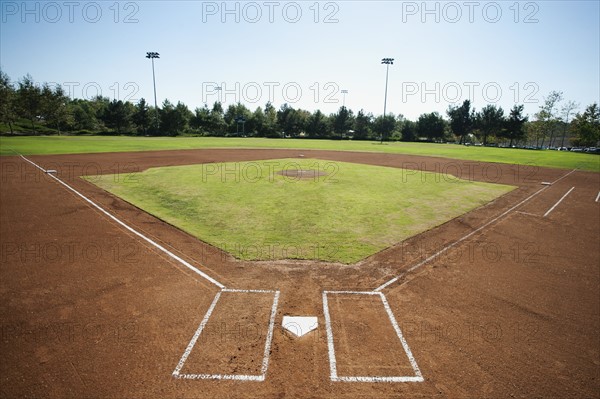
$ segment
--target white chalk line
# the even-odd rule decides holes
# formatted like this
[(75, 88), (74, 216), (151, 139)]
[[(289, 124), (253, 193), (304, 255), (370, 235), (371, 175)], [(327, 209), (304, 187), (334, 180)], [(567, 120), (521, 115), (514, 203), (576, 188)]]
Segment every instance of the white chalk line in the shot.
[(327, 296), (328, 291), (324, 291), (322, 295), (323, 304), (325, 321), (327, 338), (328, 350), (330, 369), (330, 379), (333, 381), (338, 381), (337, 368), (334, 346), (333, 337), (333, 333), (331, 327), (331, 321), (329, 312), (329, 308)]
[(420, 378), (421, 382), (423, 379), (422, 374), (410, 349), (404, 337), (385, 296), (383, 293), (379, 292), (381, 300), (388, 314), (390, 320), (403, 347), (415, 374), (415, 378)]
[(280, 292), (276, 290), (274, 297), (273, 305), (272, 306), (269, 325), (263, 357), (263, 361), (261, 371), (264, 381), (268, 368), (270, 355), (270, 351), (272, 342), (276, 312), (278, 304)]
[(221, 290), (224, 292), (229, 292), (248, 293), (273, 293), (277, 291), (272, 290), (264, 290), (244, 289), (233, 289), (225, 288)]
[[(222, 289), (216, 296), (207, 312), (189, 343), (178, 364), (172, 374), (173, 377), (181, 379), (200, 379), (223, 380), (254, 381), (261, 382), (265, 380), (268, 368), (276, 314), (280, 292), (269, 290), (250, 290)], [(181, 371), (206, 325), (220, 297), (223, 292), (236, 293), (266, 293), (273, 294), (273, 303), (271, 309), (269, 324), (264, 349), (260, 375), (234, 374), (210, 374), (186, 373), (182, 374)]]
[(515, 205), (473, 231), (459, 239), (449, 244), (437, 252), (422, 261), (411, 267), (404, 272), (386, 282), (375, 289), (376, 292), (380, 291), (394, 283), (407, 274), (421, 267), (448, 250), (459, 244), (470, 237), (494, 223), (536, 196), (557, 182), (565, 178), (576, 171), (578, 169), (574, 169), (555, 180), (550, 185), (546, 185)]
[(71, 186), (52, 174), (48, 173), (45, 169), (20, 154), (23, 159), (36, 167), (58, 182), (104, 214), (127, 230), (139, 237), (164, 253), (181, 264), (194, 272), (213, 284), (222, 289), (226, 287), (225, 286), (207, 274), (198, 269), (183, 259), (148, 237), (128, 225), (82, 194)]
[(595, 199), (595, 201), (596, 203), (600, 201), (600, 191), (599, 191)]
[(543, 215), (543, 217), (547, 217), (565, 198), (573, 191), (575, 187), (573, 187), (565, 193), (548, 211)]
[(173, 376), (178, 377), (180, 371), (184, 365), (196, 342), (207, 323), (221, 295), (221, 292), (218, 292), (215, 296), (209, 308), (187, 347), (178, 364), (173, 372)]
[[(328, 349), (330, 368), (330, 380), (336, 382), (423, 382), (424, 378), (394, 316), (385, 296), (382, 292), (368, 291), (323, 291), (323, 304), (326, 328)], [(385, 309), (391, 323), (399, 339), (407, 357), (415, 374), (414, 376), (339, 376), (337, 372), (337, 364), (335, 352), (333, 329), (332, 329), (327, 294), (331, 294), (372, 295), (379, 296)]]

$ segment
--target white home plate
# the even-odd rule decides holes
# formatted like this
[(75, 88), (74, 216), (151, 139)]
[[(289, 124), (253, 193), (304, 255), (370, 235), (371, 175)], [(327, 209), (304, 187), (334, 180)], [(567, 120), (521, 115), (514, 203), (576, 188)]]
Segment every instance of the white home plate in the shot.
[(282, 322), (282, 327), (299, 337), (303, 336), (311, 331), (316, 329), (318, 325), (318, 321), (317, 317), (307, 316), (284, 316)]

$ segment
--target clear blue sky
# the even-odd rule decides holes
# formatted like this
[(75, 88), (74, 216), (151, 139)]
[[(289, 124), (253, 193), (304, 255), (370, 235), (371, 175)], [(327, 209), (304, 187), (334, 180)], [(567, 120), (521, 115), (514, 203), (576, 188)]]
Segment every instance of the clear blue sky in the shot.
[(550, 90), (563, 90), (565, 99), (581, 103), (581, 108), (600, 99), (600, 7), (598, 1), (473, 2), (347, 1), (323, 2), (305, 1), (209, 2), (203, 1), (71, 2), (27, 2), (2, 0), (1, 5), (0, 66), (15, 82), (29, 72), (37, 82), (57, 82), (71, 87), (74, 97), (92, 97), (99, 89), (104, 96), (135, 100), (143, 97), (153, 103), (151, 62), (144, 57), (147, 51), (158, 51), (162, 57), (155, 62), (158, 100), (184, 101), (191, 109), (217, 100), (212, 83), (220, 84), (225, 105), (239, 100), (253, 110), (270, 99), (277, 108), (287, 100), (295, 107), (332, 113), (342, 104), (342, 89), (348, 90), (345, 104), (356, 112), (362, 108), (375, 114), (382, 114), (386, 66), (379, 64), (382, 57), (396, 58), (389, 70), (388, 111), (415, 119), (422, 113), (436, 111), (444, 114), (449, 104), (470, 98), (478, 110), (491, 101), (509, 110), (515, 103), (525, 103), (527, 113), (534, 114)]

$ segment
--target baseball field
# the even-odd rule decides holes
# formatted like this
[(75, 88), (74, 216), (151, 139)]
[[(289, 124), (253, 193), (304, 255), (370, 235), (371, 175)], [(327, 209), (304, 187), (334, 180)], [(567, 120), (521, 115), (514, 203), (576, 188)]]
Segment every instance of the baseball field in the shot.
[[(600, 158), (596, 155), (435, 144), (388, 144), (295, 140), (176, 138), (46, 137), (0, 139), (0, 239), (1, 397), (337, 397), (341, 398), (452, 397), (598, 397), (600, 386)], [(308, 330), (295, 316), (316, 318)]]

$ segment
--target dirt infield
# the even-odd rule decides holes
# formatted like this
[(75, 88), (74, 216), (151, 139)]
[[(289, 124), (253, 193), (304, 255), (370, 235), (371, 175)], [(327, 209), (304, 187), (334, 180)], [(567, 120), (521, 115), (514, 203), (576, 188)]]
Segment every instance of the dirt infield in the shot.
[[(296, 150), (211, 150), (198, 150), (27, 157), (41, 167), (55, 170), (58, 178), (135, 230), (230, 289), (278, 292), (278, 296), (221, 291), (219, 287), (132, 232), (20, 157), (0, 157), (0, 231), (1, 235), (0, 306), (1, 329), (0, 397), (107, 397), (111, 398), (174, 397), (533, 397), (600, 397), (600, 203), (596, 201), (600, 187), (600, 175), (595, 173), (389, 154)], [(151, 167), (300, 157), (407, 168), (407, 173), (440, 172), (441, 176), (515, 185), (519, 188), (491, 203), (350, 266), (308, 261), (241, 262), (80, 179), (81, 175), (116, 174), (118, 179)], [(332, 381), (331, 346), (335, 348), (339, 375), (386, 376), (409, 375), (413, 370), (384, 306), (374, 299), (330, 296), (332, 340), (327, 333), (323, 291), (373, 291), (380, 288), (423, 376), (423, 382), (360, 382)], [(318, 316), (319, 328), (299, 339), (281, 328), (283, 315)], [(180, 372), (222, 378), (177, 378), (172, 374), (200, 330)], [(260, 374), (265, 370), (264, 380), (229, 377)], [(271, 306), (276, 305), (272, 332), (269, 328)]]

